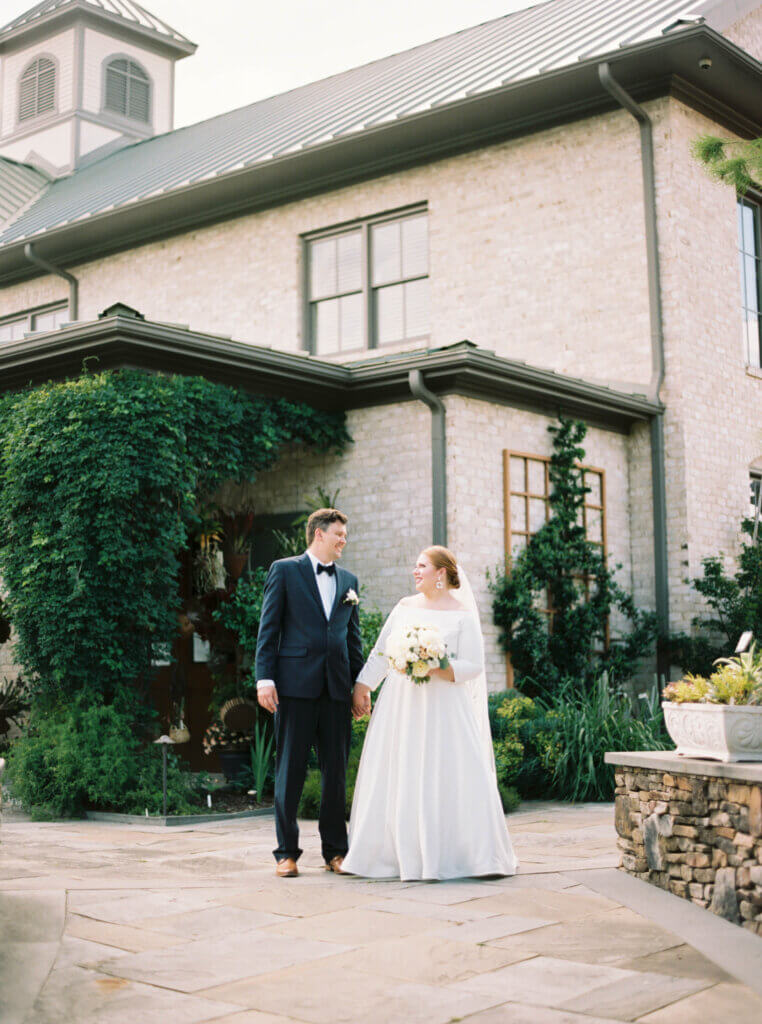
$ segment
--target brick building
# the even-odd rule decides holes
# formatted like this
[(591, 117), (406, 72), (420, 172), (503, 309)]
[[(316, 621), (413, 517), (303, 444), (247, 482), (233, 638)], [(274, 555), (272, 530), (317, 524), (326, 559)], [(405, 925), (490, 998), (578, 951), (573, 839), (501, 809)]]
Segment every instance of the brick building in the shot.
[[(702, 556), (720, 551), (732, 556), (762, 462), (760, 323), (760, 192), (742, 200), (708, 178), (689, 151), (701, 132), (742, 138), (762, 135), (762, 5), (754, 0), (554, 0), (189, 127), (172, 131), (174, 62), (193, 54), (194, 44), (130, 0), (46, 0), (0, 31), (0, 388), (77, 373), (85, 356), (97, 356), (101, 366), (133, 365), (205, 375), (257, 391), (347, 409), (353, 448), (341, 458), (290, 454), (256, 482), (257, 511), (263, 516), (296, 511), (319, 484), (334, 492), (351, 517), (351, 543), (344, 558), (366, 586), (366, 600), (386, 611), (408, 588), (414, 555), (433, 538), (453, 546), (487, 605), (485, 571), (521, 545), (545, 515), (547, 427), (560, 410), (588, 421), (589, 535), (604, 544), (641, 606), (657, 609), (662, 630), (688, 627), (696, 604), (685, 577), (699, 573)], [(505, 665), (486, 613), (490, 685), (504, 685)]]

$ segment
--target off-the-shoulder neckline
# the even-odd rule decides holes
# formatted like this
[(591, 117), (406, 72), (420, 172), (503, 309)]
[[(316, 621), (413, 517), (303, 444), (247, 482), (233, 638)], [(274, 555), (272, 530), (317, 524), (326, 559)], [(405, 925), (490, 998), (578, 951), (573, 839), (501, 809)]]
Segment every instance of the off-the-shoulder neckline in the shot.
[(402, 598), (398, 603), (398, 607), (408, 608), (414, 610), (423, 611), (467, 613), (468, 609), (461, 605), (459, 608), (434, 608), (417, 605), (406, 604)]

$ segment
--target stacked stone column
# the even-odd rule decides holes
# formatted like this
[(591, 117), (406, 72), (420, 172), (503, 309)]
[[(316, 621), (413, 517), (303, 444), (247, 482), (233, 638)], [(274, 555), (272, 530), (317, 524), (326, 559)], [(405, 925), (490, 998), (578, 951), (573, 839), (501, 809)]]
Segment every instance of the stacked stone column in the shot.
[(622, 852), (620, 867), (634, 876), (652, 883), (762, 935), (762, 786), (717, 777), (616, 766), (615, 821), (619, 847)]

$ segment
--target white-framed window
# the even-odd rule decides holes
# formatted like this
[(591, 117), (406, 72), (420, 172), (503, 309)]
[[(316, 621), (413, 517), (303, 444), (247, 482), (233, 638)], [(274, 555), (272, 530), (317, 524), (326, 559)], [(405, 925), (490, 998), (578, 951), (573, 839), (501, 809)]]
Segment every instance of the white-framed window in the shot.
[(19, 122), (35, 118), (46, 113), (55, 112), (56, 76), (56, 64), (52, 58), (45, 56), (37, 56), (24, 70), (19, 81), (19, 93), (18, 116)]
[(318, 355), (352, 352), (427, 337), (430, 329), (428, 245), (428, 214), (425, 207), (371, 218), (345, 226), (305, 236), (305, 318), (306, 348)]
[(151, 82), (147, 73), (139, 63), (126, 57), (117, 57), (109, 60), (105, 66), (104, 81), (104, 96), (103, 105), (106, 110), (134, 120), (149, 123), (151, 118)]
[(753, 519), (756, 515), (756, 511), (760, 501), (760, 492), (762, 489), (762, 469), (751, 469), (749, 474), (750, 496), (750, 510), (749, 514)]
[(738, 214), (739, 259), (741, 282), (743, 325), (747, 364), (756, 367), (762, 366), (762, 209), (759, 203), (747, 197), (738, 197)]
[(37, 332), (41, 333), (54, 330), (69, 319), (68, 307), (65, 303), (61, 305), (50, 306), (12, 315), (0, 319), (0, 343), (14, 341), (23, 339), (24, 335), (31, 332)]

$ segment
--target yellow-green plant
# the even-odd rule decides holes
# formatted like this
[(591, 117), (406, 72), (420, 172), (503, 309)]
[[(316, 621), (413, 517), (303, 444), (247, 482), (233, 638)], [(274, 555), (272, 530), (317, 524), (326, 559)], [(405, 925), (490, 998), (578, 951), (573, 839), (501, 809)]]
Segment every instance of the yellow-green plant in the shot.
[(682, 680), (668, 684), (663, 691), (664, 700), (674, 703), (689, 703), (706, 702), (709, 689), (709, 681), (703, 676), (687, 673)]
[(719, 666), (708, 679), (688, 673), (682, 680), (669, 684), (663, 691), (664, 699), (675, 703), (705, 703), (729, 705), (762, 705), (762, 652), (757, 651), (756, 644), (752, 644), (750, 650), (737, 656), (716, 659), (714, 664)]

